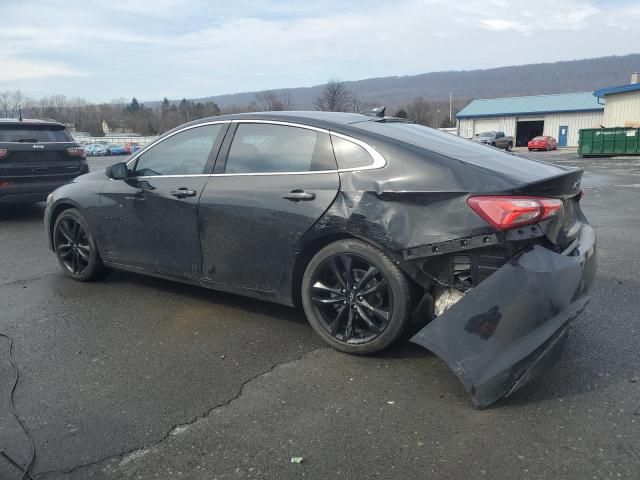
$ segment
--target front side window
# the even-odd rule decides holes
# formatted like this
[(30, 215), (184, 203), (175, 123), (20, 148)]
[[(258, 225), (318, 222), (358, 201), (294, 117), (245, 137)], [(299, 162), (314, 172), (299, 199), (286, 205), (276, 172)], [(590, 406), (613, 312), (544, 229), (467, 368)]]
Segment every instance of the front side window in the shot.
[(304, 128), (271, 124), (251, 123), (239, 124), (231, 145), (225, 167), (225, 173), (278, 173), (335, 170), (336, 164), (332, 154), (330, 141), (327, 134)]
[(180, 175), (192, 175), (203, 174), (214, 145), (223, 128), (223, 123), (192, 128), (176, 134), (152, 147), (141, 155), (137, 160), (134, 175), (139, 176)]
[(361, 146), (355, 143), (332, 134), (331, 140), (333, 144), (336, 160), (340, 169), (360, 168), (372, 165), (374, 161), (368, 152)]

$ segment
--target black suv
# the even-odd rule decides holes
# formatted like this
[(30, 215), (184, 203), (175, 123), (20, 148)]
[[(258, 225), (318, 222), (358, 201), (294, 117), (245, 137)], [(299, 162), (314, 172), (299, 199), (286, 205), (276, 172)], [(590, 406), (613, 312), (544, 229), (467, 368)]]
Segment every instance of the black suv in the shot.
[(44, 201), (51, 192), (60, 186), (69, 182), (78, 176), (88, 172), (85, 151), (71, 136), (62, 124), (53, 121), (0, 119), (0, 203), (37, 202)]

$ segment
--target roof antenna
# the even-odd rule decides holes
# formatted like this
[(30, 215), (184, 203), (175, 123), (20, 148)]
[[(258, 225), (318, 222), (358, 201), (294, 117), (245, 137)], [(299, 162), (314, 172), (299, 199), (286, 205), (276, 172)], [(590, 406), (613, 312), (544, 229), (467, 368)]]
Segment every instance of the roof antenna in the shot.
[(373, 108), (362, 111), (360, 113), (364, 115), (380, 118), (382, 118), (385, 116), (385, 112), (386, 106), (382, 106), (374, 108)]
[(19, 121), (21, 122), (23, 121), (21, 109), (21, 106), (18, 106), (19, 114)]

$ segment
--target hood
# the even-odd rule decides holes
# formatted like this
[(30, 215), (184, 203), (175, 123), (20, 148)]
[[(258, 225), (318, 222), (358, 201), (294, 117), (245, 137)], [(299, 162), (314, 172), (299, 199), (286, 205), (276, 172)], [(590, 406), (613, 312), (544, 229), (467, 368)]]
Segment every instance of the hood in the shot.
[(103, 181), (107, 179), (107, 177), (103, 169), (97, 171), (88, 173), (75, 178), (72, 183), (81, 183), (93, 181)]

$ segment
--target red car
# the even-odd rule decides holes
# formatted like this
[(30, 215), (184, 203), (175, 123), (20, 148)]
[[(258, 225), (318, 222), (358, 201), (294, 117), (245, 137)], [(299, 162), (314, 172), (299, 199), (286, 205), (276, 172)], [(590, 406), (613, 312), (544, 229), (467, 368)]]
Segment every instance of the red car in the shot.
[(128, 142), (123, 145), (127, 154), (130, 154), (141, 148), (140, 144), (136, 142)]
[(557, 149), (557, 143), (554, 137), (548, 136), (537, 136), (528, 142), (528, 147), (529, 151), (536, 150), (544, 150), (548, 151)]

